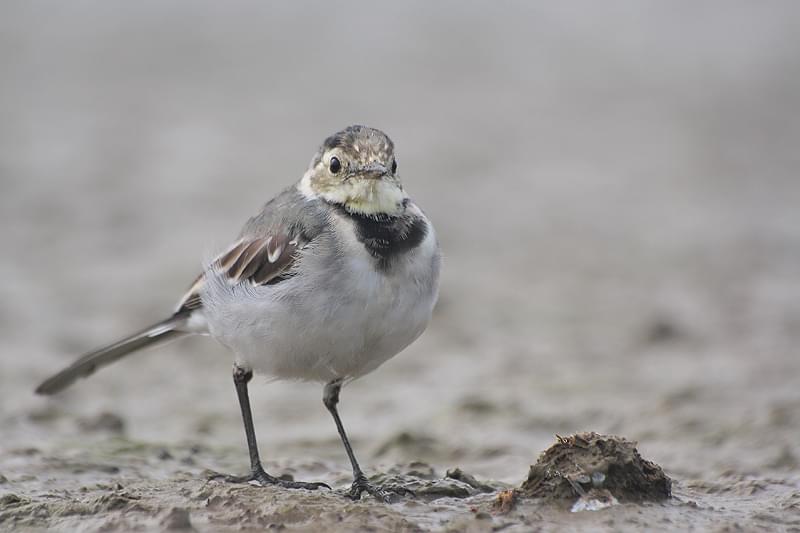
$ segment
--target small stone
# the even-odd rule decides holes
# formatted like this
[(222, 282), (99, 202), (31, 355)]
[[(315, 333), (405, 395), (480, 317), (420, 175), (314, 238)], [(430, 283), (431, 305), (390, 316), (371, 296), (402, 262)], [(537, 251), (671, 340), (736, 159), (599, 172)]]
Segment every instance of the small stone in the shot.
[(423, 462), (416, 461), (410, 463), (406, 472), (405, 475), (428, 480), (432, 480), (438, 477), (433, 467), (428, 464)]
[(125, 426), (123, 419), (118, 415), (108, 412), (104, 412), (94, 417), (79, 419), (78, 425), (82, 431), (97, 431), (95, 432), (106, 431), (112, 433), (123, 433)]
[(189, 511), (183, 508), (176, 508), (171, 509), (165, 517), (161, 521), (161, 526), (168, 530), (192, 530), (194, 529), (191, 523)]
[(445, 479), (429, 482), (413, 491), (419, 497), (430, 500), (434, 500), (440, 498), (466, 498), (470, 496), (470, 492), (465, 484), (454, 480), (451, 481), (445, 478)]
[(495, 489), (488, 485), (480, 482), (473, 476), (463, 471), (459, 468), (454, 468), (456, 469), (446, 471), (446, 477), (460, 481), (481, 492), (493, 492)]
[(169, 460), (173, 459), (173, 458), (172, 454), (165, 448), (161, 448), (163, 449), (160, 449), (157, 456), (159, 460)]

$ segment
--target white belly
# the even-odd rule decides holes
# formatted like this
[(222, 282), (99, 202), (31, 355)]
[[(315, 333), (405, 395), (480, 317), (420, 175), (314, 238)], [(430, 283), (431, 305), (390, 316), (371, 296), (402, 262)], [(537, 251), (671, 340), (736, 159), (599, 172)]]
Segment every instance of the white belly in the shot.
[(412, 343), (426, 328), (437, 297), (439, 261), (435, 236), (431, 229), (422, 244), (399, 259), (388, 273), (374, 269), (372, 259), (359, 242), (345, 242), (347, 252), (332, 265), (330, 258), (313, 249), (303, 257), (300, 274), (272, 286), (253, 287), (248, 285), (232, 286), (218, 279), (208, 284), (203, 296), (205, 316), (211, 335), (234, 351), (238, 362), (276, 378), (327, 381), (339, 378), (355, 378), (368, 373)]

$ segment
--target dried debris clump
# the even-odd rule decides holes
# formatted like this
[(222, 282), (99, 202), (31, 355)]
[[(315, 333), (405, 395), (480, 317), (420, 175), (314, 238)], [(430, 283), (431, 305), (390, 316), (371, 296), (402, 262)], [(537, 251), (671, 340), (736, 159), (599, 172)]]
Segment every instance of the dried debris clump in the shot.
[(580, 510), (600, 508), (619, 502), (661, 501), (671, 496), (671, 480), (664, 473), (661, 467), (653, 462), (642, 459), (636, 448), (636, 443), (620, 437), (599, 434), (593, 432), (576, 434), (566, 437), (557, 436), (557, 442), (541, 454), (536, 464), (531, 466), (527, 478), (520, 488), (520, 496), (555, 501), (575, 501), (574, 510)]

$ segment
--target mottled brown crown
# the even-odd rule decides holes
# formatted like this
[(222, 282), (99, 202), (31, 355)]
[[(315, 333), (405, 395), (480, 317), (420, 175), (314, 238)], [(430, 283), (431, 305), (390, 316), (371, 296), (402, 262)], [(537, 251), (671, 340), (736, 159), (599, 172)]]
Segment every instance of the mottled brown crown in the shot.
[(352, 125), (328, 137), (321, 146), (312, 163), (312, 167), (319, 163), (323, 154), (329, 150), (336, 148), (343, 152), (354, 162), (364, 164), (374, 161), (390, 163), (394, 155), (394, 143), (388, 136), (380, 130), (361, 125)]

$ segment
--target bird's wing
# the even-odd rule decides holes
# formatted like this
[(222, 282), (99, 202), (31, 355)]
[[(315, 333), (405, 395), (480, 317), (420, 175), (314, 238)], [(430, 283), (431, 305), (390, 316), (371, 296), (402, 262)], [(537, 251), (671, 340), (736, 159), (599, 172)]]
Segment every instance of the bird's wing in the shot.
[[(215, 259), (212, 264), (212, 268), (223, 276), (232, 284), (248, 282), (257, 286), (275, 284), (291, 276), (290, 270), (297, 257), (297, 252), (308, 243), (299, 237), (292, 237), (282, 232), (275, 232), (266, 236), (242, 238)], [(176, 313), (189, 313), (202, 307), (201, 293), (205, 283), (205, 274), (200, 274), (178, 304)]]

